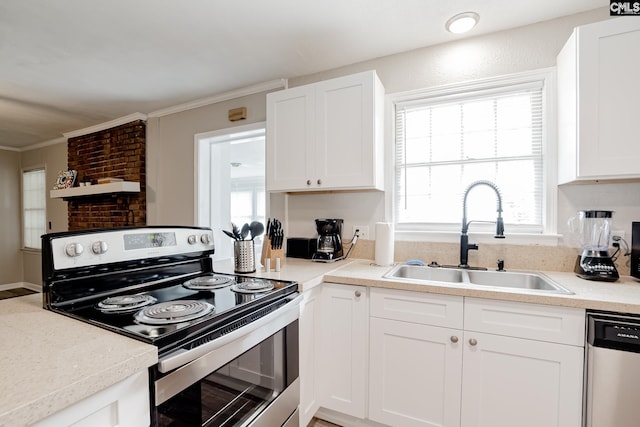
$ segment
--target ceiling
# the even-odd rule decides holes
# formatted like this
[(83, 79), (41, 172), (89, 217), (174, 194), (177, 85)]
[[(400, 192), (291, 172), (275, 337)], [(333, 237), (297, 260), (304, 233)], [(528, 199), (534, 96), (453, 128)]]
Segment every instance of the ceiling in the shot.
[(607, 0), (236, 0), (229, 1), (212, 0), (1, 0), (0, 5), (0, 148), (20, 148), (60, 138), (62, 134), (113, 120), (136, 112), (149, 113), (191, 101), (276, 79), (297, 77), (375, 58), (462, 38), (444, 31), (444, 22), (455, 13), (474, 11), (480, 14), (480, 24), (465, 37), (471, 37), (606, 6)]

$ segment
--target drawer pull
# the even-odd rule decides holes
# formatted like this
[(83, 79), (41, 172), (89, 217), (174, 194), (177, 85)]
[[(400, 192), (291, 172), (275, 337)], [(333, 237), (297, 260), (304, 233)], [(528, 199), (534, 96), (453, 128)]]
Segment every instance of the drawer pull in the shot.
[(457, 336), (451, 336), (450, 339), (452, 343), (457, 343), (459, 340)]
[(361, 297), (361, 293), (358, 289), (356, 292), (355, 290), (355, 297), (357, 298)]
[(476, 346), (477, 344), (477, 340), (473, 338), (469, 339), (469, 344), (472, 346)]

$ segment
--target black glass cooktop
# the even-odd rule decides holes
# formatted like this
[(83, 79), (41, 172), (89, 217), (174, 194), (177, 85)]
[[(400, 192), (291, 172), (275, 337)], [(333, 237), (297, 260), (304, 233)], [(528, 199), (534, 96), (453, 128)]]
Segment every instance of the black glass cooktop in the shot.
[[(84, 304), (71, 307), (53, 309), (59, 312), (116, 332), (156, 345), (161, 348), (170, 345), (172, 348), (186, 341), (191, 337), (228, 324), (292, 293), (297, 292), (297, 283), (241, 276), (215, 274), (215, 277), (229, 278), (227, 286), (216, 285), (213, 289), (189, 289), (183, 285), (184, 281), (164, 285), (160, 288), (136, 292), (110, 295), (109, 299), (115, 296), (150, 296), (151, 304), (131, 311), (102, 313), (98, 304), (105, 299), (89, 301)], [(173, 321), (165, 325), (147, 324), (135, 319), (138, 312), (154, 305), (166, 303), (180, 300), (180, 309), (190, 301), (204, 302), (211, 309), (202, 316), (183, 321)], [(259, 291), (263, 286), (267, 286), (265, 291)]]

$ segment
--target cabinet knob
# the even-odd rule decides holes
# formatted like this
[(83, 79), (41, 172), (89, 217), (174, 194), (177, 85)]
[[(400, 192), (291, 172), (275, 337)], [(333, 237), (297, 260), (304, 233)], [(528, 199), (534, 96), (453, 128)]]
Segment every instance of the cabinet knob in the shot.
[(307, 180), (306, 183), (307, 185), (311, 185), (311, 180)]
[(361, 293), (358, 289), (356, 292), (355, 290), (355, 297), (357, 298), (361, 297)]
[(317, 182), (318, 185), (321, 185), (322, 183), (321, 179), (318, 179)]
[(473, 338), (469, 339), (469, 344), (472, 346), (476, 346), (477, 344), (477, 340)]
[(457, 343), (459, 340), (460, 339), (456, 336), (451, 336), (450, 339), (452, 343)]

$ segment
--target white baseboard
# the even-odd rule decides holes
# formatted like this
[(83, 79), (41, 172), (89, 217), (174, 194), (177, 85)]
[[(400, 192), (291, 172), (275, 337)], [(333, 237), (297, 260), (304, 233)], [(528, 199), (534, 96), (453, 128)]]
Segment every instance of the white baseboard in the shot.
[(12, 283), (8, 284), (0, 285), (0, 291), (18, 288), (24, 288), (32, 290), (38, 292), (42, 292), (42, 287), (39, 285), (27, 282), (15, 282), (17, 283)]
[(315, 417), (344, 427), (387, 427), (386, 425), (382, 424), (369, 420), (360, 419), (331, 410), (322, 407), (316, 412)]

